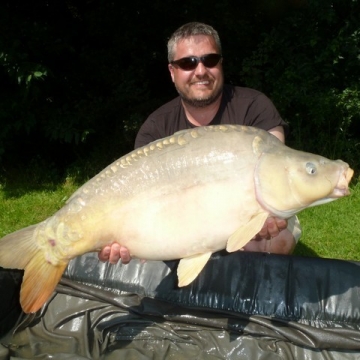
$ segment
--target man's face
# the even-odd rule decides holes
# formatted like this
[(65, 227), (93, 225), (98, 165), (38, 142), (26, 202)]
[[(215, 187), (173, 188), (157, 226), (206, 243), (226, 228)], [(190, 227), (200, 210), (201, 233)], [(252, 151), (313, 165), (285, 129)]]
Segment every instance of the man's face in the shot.
[[(217, 100), (221, 93), (223, 86), (223, 73), (221, 59), (216, 66), (211, 68), (205, 67), (203, 63), (199, 62), (196, 68), (192, 70), (183, 70), (177, 65), (168, 65), (171, 76), (177, 90), (184, 101), (192, 106), (201, 107), (207, 106)], [(178, 42), (175, 48), (174, 60), (178, 60), (185, 57), (192, 56), (200, 57), (209, 54), (219, 53), (214, 40), (212, 37), (203, 35), (196, 35)]]

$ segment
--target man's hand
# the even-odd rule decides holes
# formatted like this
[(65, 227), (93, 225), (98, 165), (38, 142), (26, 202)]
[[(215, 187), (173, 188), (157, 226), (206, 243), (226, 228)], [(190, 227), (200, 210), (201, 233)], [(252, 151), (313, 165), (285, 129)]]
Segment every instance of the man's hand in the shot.
[(121, 258), (122, 263), (125, 264), (129, 263), (131, 259), (130, 253), (126, 247), (124, 247), (117, 243), (113, 243), (113, 244), (105, 246), (99, 253), (98, 255), (99, 259), (100, 260), (104, 262), (109, 261), (109, 263), (114, 264), (116, 264)]
[(266, 239), (270, 239), (278, 236), (282, 230), (286, 229), (288, 224), (287, 220), (273, 217), (268, 217), (262, 228), (258, 234), (259, 237)]
[(296, 241), (292, 232), (287, 228), (289, 222), (286, 220), (273, 217), (269, 217), (260, 232), (249, 242), (244, 246), (243, 251), (262, 252), (267, 252), (277, 254), (291, 254), (296, 246)]

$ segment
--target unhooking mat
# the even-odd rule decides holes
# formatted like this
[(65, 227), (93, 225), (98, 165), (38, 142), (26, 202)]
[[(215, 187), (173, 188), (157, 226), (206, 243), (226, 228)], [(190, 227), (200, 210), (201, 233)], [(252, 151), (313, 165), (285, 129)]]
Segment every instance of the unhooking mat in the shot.
[(203, 271), (193, 283), (183, 288), (177, 288), (176, 262), (141, 262), (133, 259), (129, 265), (100, 263), (96, 254), (87, 254), (72, 260), (52, 297), (37, 314), (23, 315), (18, 304), (19, 289), (22, 273), (18, 271), (0, 270), (0, 330), (1, 334), (0, 359), (105, 359), (207, 359), (311, 359), (315, 360), (350, 359), (360, 359), (360, 263), (337, 260), (241, 252), (229, 254), (222, 252), (213, 255)]

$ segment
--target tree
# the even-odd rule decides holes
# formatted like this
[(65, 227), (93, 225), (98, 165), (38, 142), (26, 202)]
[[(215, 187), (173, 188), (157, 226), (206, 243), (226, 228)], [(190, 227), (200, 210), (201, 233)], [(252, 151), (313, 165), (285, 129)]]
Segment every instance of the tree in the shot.
[(269, 32), (265, 34), (252, 55), (244, 60), (241, 75), (246, 83), (269, 93), (284, 117), (291, 124), (292, 132), (291, 143), (298, 148), (322, 154), (334, 158), (343, 158), (359, 167), (358, 145), (360, 140), (359, 123), (360, 94), (359, 89), (360, 78), (359, 47), (360, 42), (359, 1), (330, 1), (317, 0), (307, 4), (301, 8), (293, 11), (284, 18)]
[(124, 3), (105, 0), (82, 0), (54, 1), (36, 0), (29, 2), (15, 0), (2, 3), (0, 14), (0, 78), (1, 82), (0, 113), (0, 162), (7, 168), (37, 158), (52, 162), (56, 168), (65, 169), (76, 160), (86, 160), (92, 164), (92, 174), (109, 162), (132, 149), (135, 134), (140, 125), (155, 108), (176, 95), (168, 73), (166, 47), (167, 39), (176, 28), (188, 21), (202, 21), (212, 25), (219, 31), (223, 44), (226, 82), (257, 88), (271, 97), (283, 116), (291, 125), (291, 142), (298, 147), (327, 155), (353, 156), (359, 138), (355, 131), (358, 118), (359, 98), (359, 0), (314, 0), (310, 2), (303, 0), (227, 0), (210, 5), (203, 0), (197, 2), (173, 0), (167, 2), (156, 0), (149, 2), (138, 0)]

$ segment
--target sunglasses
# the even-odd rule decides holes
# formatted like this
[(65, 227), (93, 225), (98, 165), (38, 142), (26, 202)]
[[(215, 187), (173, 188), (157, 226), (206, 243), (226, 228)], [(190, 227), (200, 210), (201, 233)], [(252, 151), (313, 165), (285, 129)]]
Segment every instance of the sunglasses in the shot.
[(172, 61), (171, 60), (171, 65), (176, 65), (182, 69), (183, 70), (187, 71), (194, 70), (198, 65), (200, 61), (204, 66), (208, 68), (212, 68), (216, 66), (218, 64), (222, 57), (222, 55), (213, 53), (214, 54), (208, 54), (200, 57), (194, 56), (185, 57), (178, 60)]

